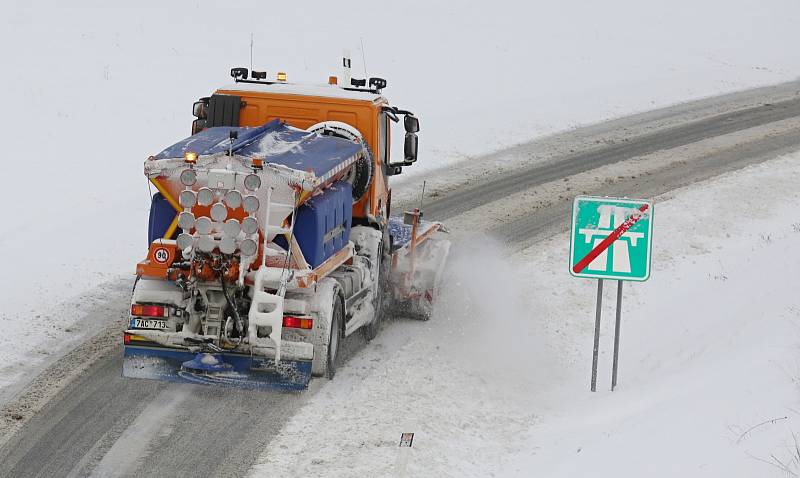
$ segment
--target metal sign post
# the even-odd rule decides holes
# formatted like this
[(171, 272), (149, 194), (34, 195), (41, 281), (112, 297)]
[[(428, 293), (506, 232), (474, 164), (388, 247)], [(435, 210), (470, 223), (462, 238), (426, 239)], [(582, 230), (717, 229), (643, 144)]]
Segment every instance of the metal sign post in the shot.
[(616, 312), (615, 329), (614, 342), (612, 376), (612, 382), (611, 391), (614, 391), (617, 383), (618, 360), (619, 350), (620, 329), (621, 317), (621, 311), (622, 297), (623, 281), (619, 279), (617, 291)]
[(597, 298), (596, 313), (594, 336), (593, 358), (591, 380), (591, 391), (595, 393), (596, 389), (597, 369), (598, 363), (599, 343), (601, 319), (602, 299), (603, 279), (599, 279), (598, 282)]
[(581, 196), (575, 198), (573, 205), (569, 270), (574, 277), (598, 279), (598, 286), (592, 364), (591, 391), (596, 392), (602, 301), (603, 279), (618, 280), (612, 376), (612, 392), (617, 384), (622, 297), (622, 281), (644, 281), (649, 278), (652, 241), (652, 202), (619, 198), (605, 198)]

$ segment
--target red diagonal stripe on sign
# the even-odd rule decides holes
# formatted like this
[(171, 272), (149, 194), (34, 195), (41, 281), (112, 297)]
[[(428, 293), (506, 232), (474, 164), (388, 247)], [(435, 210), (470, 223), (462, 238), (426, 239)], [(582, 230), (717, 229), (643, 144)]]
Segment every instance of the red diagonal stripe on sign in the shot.
[(650, 205), (644, 204), (638, 209), (640, 214), (633, 214), (602, 241), (589, 252), (586, 256), (573, 266), (573, 273), (579, 273), (611, 245), (612, 243), (618, 239), (643, 217)]

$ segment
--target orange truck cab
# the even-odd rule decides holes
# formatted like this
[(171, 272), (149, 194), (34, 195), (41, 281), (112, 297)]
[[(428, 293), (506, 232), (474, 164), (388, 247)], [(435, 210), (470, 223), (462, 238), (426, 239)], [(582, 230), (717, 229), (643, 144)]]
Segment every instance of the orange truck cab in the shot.
[[(327, 127), (335, 134), (348, 134), (337, 126), (346, 125), (354, 129), (367, 145), (372, 157), (371, 180), (365, 195), (353, 205), (354, 223), (373, 224), (384, 224), (389, 216), (391, 196), (387, 176), (401, 174), (403, 166), (408, 166), (416, 162), (419, 121), (411, 112), (392, 107), (380, 91), (387, 86), (382, 78), (351, 79), (351, 86), (339, 86), (337, 77), (330, 77), (327, 85), (297, 85), (286, 82), (286, 73), (278, 73), (276, 81), (266, 81), (266, 73), (234, 67), (230, 72), (236, 83), (221, 87), (209, 97), (202, 98), (192, 107), (195, 118), (192, 127), (193, 134), (207, 127), (222, 126), (260, 126), (276, 118), (300, 129), (321, 130)], [(404, 115), (405, 137), (405, 157), (399, 162), (391, 160), (391, 122), (399, 122), (398, 115)]]

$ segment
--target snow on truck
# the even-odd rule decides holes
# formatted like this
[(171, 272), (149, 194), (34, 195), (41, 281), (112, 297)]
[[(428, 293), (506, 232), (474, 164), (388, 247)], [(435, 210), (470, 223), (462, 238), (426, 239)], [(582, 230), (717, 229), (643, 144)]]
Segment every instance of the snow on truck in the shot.
[[(144, 173), (158, 191), (151, 199), (148, 257), (137, 265), (128, 329), (124, 333), (123, 376), (255, 388), (305, 389), (312, 375), (334, 377), (343, 338), (360, 330), (369, 341), (376, 336), (384, 313), (399, 309), (424, 318), (430, 314), (450, 244), (437, 233), (446, 232), (440, 223), (422, 221), (419, 209), (391, 217), (391, 190), (387, 179), (416, 162), (419, 122), (411, 112), (392, 106), (380, 92), (387, 86), (383, 78), (351, 79), (346, 58), (342, 86), (333, 75), (327, 85), (299, 85), (288, 83), (284, 72), (269, 82), (265, 73), (236, 67), (230, 71), (235, 82), (194, 103), (192, 135), (144, 161)], [(403, 160), (390, 159), (390, 126), (402, 116), (405, 131)]]

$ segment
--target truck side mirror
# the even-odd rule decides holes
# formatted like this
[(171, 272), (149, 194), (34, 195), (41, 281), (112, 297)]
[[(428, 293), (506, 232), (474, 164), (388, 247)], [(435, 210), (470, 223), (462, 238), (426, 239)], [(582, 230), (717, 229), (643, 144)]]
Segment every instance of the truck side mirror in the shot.
[(406, 114), (404, 117), (404, 126), (406, 133), (415, 133), (419, 132), (419, 122), (418, 118), (410, 114)]
[(412, 163), (417, 160), (418, 146), (418, 138), (416, 134), (411, 132), (405, 133), (404, 150), (405, 163)]
[(207, 115), (207, 103), (203, 101), (198, 101), (193, 104), (193, 113), (192, 111), (193, 116), (199, 119), (206, 119)]
[(206, 128), (207, 123), (206, 119), (197, 119), (193, 121), (192, 126), (192, 135), (196, 134)]

